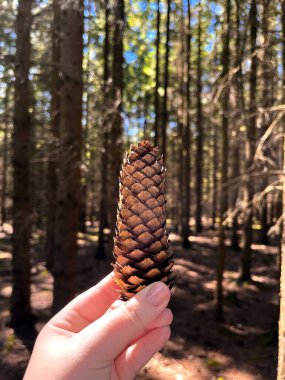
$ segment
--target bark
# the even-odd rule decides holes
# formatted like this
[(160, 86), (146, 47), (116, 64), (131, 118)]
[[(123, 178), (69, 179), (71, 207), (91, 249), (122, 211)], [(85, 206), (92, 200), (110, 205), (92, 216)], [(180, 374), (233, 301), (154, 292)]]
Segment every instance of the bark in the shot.
[[(280, 306), (279, 329), (279, 336), (278, 359), (278, 371), (277, 380), (285, 380), (285, 223), (283, 222), (282, 234), (281, 249), (281, 263), (280, 286)], [(285, 155), (283, 155), (283, 178), (281, 179), (283, 182), (283, 215), (285, 215)], [(282, 17), (284, 22), (285, 16), (285, 3), (283, 0), (282, 5)], [(285, 140), (283, 140), (283, 150), (285, 153)], [(284, 29), (283, 30), (283, 39), (285, 36)], [(284, 28), (285, 22), (282, 27)]]
[(82, 55), (83, 45), (82, 41), (83, 27), (83, 0), (60, 0), (61, 40), (61, 47), (60, 68), (62, 79), (60, 95), (60, 126), (59, 137), (60, 141), (59, 158), (59, 179), (57, 201), (56, 230), (56, 258), (54, 268), (54, 291), (53, 310), (57, 311), (70, 300), (74, 297), (77, 291), (77, 233), (79, 229), (80, 203), (81, 188), (80, 184), (81, 176), (80, 170), (81, 158), (81, 143), (82, 129), (81, 125), (82, 111)]
[(195, 188), (196, 196), (196, 211), (195, 215), (196, 229), (197, 234), (202, 231), (202, 191), (203, 169), (203, 137), (204, 133), (203, 128), (203, 121), (202, 98), (202, 50), (202, 28), (201, 21), (202, 17), (201, 12), (202, 14), (201, 2), (199, 2), (198, 30), (198, 42), (197, 73), (197, 87), (196, 91), (197, 103), (197, 126), (196, 149), (196, 184)]
[(54, 0), (53, 5), (52, 41), (52, 61), (51, 84), (51, 133), (49, 145), (49, 159), (47, 169), (47, 184), (48, 188), (47, 195), (47, 228), (45, 249), (46, 255), (47, 267), (52, 273), (53, 269), (55, 247), (55, 237), (56, 215), (56, 201), (58, 184), (57, 171), (58, 165), (57, 148), (59, 137), (60, 113), (60, 79), (59, 74), (60, 52), (60, 12), (58, 0)]
[(83, 75), (85, 77), (84, 84), (84, 89), (83, 89), (86, 101), (83, 103), (83, 107), (85, 116), (85, 123), (83, 128), (82, 137), (82, 165), (84, 169), (81, 174), (81, 187), (80, 210), (80, 222), (79, 229), (81, 233), (86, 233), (86, 221), (88, 217), (88, 203), (89, 187), (93, 188), (92, 187), (92, 179), (89, 178), (95, 175), (93, 168), (90, 167), (91, 157), (90, 153), (90, 161), (88, 160), (87, 155), (90, 151), (89, 145), (93, 149), (91, 138), (91, 132), (90, 124), (93, 124), (93, 122), (90, 123), (90, 107), (91, 93), (89, 89), (89, 81), (90, 83), (89, 75), (91, 71), (90, 59), (90, 40), (92, 32), (91, 27), (92, 22), (91, 11), (91, 1), (87, 0), (84, 5), (87, 12), (88, 16), (84, 18), (86, 41), (84, 46), (89, 48), (86, 59), (86, 66)]
[(191, 9), (190, 0), (188, 0), (187, 5), (187, 17), (186, 40), (186, 54), (185, 58), (186, 74), (186, 117), (185, 134), (183, 139), (184, 161), (184, 191), (183, 193), (185, 198), (184, 202), (184, 206), (182, 212), (182, 231), (183, 247), (187, 249), (190, 247), (189, 235), (190, 235), (189, 221), (190, 217), (190, 201), (191, 193), (190, 195), (191, 161), (191, 154), (190, 156), (191, 148), (191, 118), (190, 114), (191, 110), (191, 95), (190, 91), (191, 81), (191, 41), (192, 37), (191, 28)]
[(258, 62), (255, 53), (257, 46), (257, 31), (258, 27), (257, 12), (257, 5), (255, 0), (253, 0), (250, 9), (250, 44), (252, 57), (251, 62), (249, 100), (250, 98), (248, 121), (245, 148), (245, 162), (247, 178), (246, 178), (244, 186), (244, 194), (245, 210), (243, 234), (243, 247), (240, 268), (240, 281), (249, 281), (251, 278), (251, 260), (252, 226), (252, 219), (253, 213), (251, 203), (254, 193), (254, 188), (252, 179), (249, 176), (253, 162), (255, 150), (255, 141), (257, 110), (256, 98), (257, 76), (257, 64)]
[(162, 130), (161, 129), (162, 141), (162, 154), (164, 159), (164, 163), (166, 163), (167, 153), (167, 138), (168, 118), (169, 118), (167, 105), (168, 101), (168, 94), (169, 72), (169, 55), (170, 45), (169, 47), (170, 39), (170, 22), (171, 4), (171, 0), (167, 0), (167, 8), (166, 31), (165, 54), (164, 80), (164, 94), (162, 108), (161, 126)]
[(104, 58), (104, 75), (103, 92), (105, 107), (103, 107), (104, 111), (102, 129), (102, 138), (101, 145), (102, 143), (101, 158), (101, 184), (99, 218), (99, 236), (97, 253), (96, 257), (100, 259), (106, 259), (105, 244), (105, 235), (104, 231), (108, 226), (108, 215), (106, 211), (108, 208), (108, 174), (109, 166), (108, 143), (108, 134), (110, 119), (109, 121), (108, 111), (109, 85), (110, 74), (109, 63), (110, 45), (109, 36), (109, 23), (110, 11), (109, 0), (105, 0), (105, 31), (104, 50), (103, 54)]
[[(269, 33), (269, 21), (268, 17), (270, 1), (268, 0), (263, 0), (262, 30), (263, 38), (263, 42), (264, 46), (262, 64), (262, 105), (265, 109), (270, 107), (273, 103), (270, 88), (270, 83), (271, 79), (270, 70), (271, 65), (270, 58), (270, 49), (269, 42), (270, 44)], [(268, 232), (269, 228), (267, 210), (268, 212), (267, 203), (267, 197), (265, 196), (262, 203), (260, 213), (260, 223), (262, 228), (260, 232), (260, 244), (268, 244)], [(272, 120), (271, 113), (269, 112), (264, 112), (262, 116), (261, 131), (261, 137), (266, 131)], [(262, 186), (261, 191), (267, 187), (268, 181), (268, 176), (263, 176)], [(270, 155), (269, 149), (264, 152), (266, 156)], [(263, 167), (266, 168), (266, 163), (262, 162)]]
[(212, 193), (213, 191), (212, 202), (212, 228), (215, 229), (216, 227), (217, 204), (217, 197), (218, 181), (217, 177), (218, 167), (218, 158), (219, 154), (218, 149), (218, 131), (216, 126), (214, 126), (213, 139), (213, 169), (212, 176), (213, 188)]
[(183, 214), (185, 206), (185, 173), (184, 150), (184, 138), (186, 122), (185, 121), (185, 76), (184, 78), (185, 70), (185, 36), (186, 38), (185, 30), (184, 13), (183, 4), (181, 4), (180, 24), (179, 31), (180, 48), (179, 53), (179, 57), (177, 61), (177, 79), (179, 83), (179, 93), (177, 105), (177, 140), (176, 146), (177, 158), (174, 160), (179, 163), (177, 170), (178, 180), (178, 188), (181, 190), (176, 192), (177, 211), (178, 219), (178, 234), (182, 236), (183, 220)]
[[(224, 317), (223, 312), (223, 279), (224, 273), (225, 251), (225, 231), (224, 220), (228, 205), (228, 189), (227, 185), (228, 177), (228, 135), (229, 113), (229, 84), (226, 82), (225, 88), (222, 97), (222, 158), (221, 179), (219, 199), (220, 201), (220, 214), (219, 237), (217, 264), (217, 277), (216, 300), (217, 321), (223, 321)], [(231, 0), (226, 0), (225, 15), (223, 38), (223, 48), (221, 60), (223, 69), (222, 72), (222, 78), (226, 78), (229, 72), (230, 56), (230, 28), (231, 6)]]
[[(240, 158), (239, 149), (239, 141), (236, 135), (235, 137), (233, 137), (237, 140), (234, 142), (233, 151), (232, 177), (232, 180), (234, 180), (239, 176), (240, 172), (240, 167), (239, 162)], [(240, 249), (239, 245), (239, 241), (238, 228), (239, 228), (238, 221), (238, 213), (236, 213), (233, 218), (231, 236), (231, 248), (236, 251)], [(232, 190), (231, 191), (233, 195), (233, 202), (232, 204), (233, 208), (237, 207), (236, 202), (238, 198), (239, 188), (238, 184), (235, 183)]]
[(121, 161), (123, 154), (123, 122), (122, 113), (123, 81), (123, 45), (125, 22), (125, 9), (124, 0), (116, 0), (115, 5), (115, 28), (114, 33), (113, 56), (112, 79), (112, 90), (113, 112), (111, 125), (110, 144), (112, 150), (110, 156), (110, 199), (109, 203), (111, 236), (114, 236), (116, 217), (116, 206), (117, 208), (119, 190), (118, 185), (118, 178), (120, 170)]
[[(236, 4), (235, 37), (235, 62), (234, 66), (239, 67), (239, 71), (237, 73), (235, 77), (234, 88), (235, 92), (236, 124), (235, 130), (233, 131), (234, 135), (232, 136), (233, 144), (233, 154), (232, 171), (231, 178), (234, 182), (240, 174), (240, 148), (239, 133), (240, 123), (237, 121), (240, 120), (240, 114), (244, 115), (243, 99), (242, 76), (241, 68), (242, 60), (242, 56), (240, 46), (241, 42), (240, 33), (240, 28), (241, 24), (240, 19), (240, 11), (241, 13), (239, 2), (240, 1), (236, 0)], [(239, 213), (235, 213), (233, 217), (231, 236), (231, 248), (237, 252), (240, 248), (239, 244), (238, 227), (238, 219)], [(239, 195), (239, 188), (238, 183), (235, 183), (231, 191), (232, 197), (232, 207), (236, 208)]]
[(14, 116), (13, 153), (13, 178), (14, 182), (13, 195), (13, 225), (12, 258), (13, 288), (11, 299), (11, 325), (26, 324), (32, 323), (32, 316), (30, 300), (30, 260), (29, 256), (30, 242), (31, 218), (30, 189), (30, 160), (31, 116), (29, 110), (31, 103), (31, 98), (29, 78), (30, 60), (31, 48), (30, 35), (32, 19), (31, 8), (32, 10), (32, 0), (19, 0), (18, 5), (18, 12), (16, 22), (16, 32), (17, 36), (16, 43), (15, 71)]
[(159, 94), (158, 89), (159, 91), (160, 81), (160, 67), (159, 63), (160, 59), (160, 9), (160, 0), (158, 0), (157, 5), (157, 10), (156, 37), (156, 74), (155, 95), (155, 114), (154, 135), (154, 143), (156, 146), (159, 145), (159, 139), (160, 113)]
[(9, 144), (8, 140), (9, 124), (9, 113), (8, 115), (9, 100), (10, 84), (7, 84), (4, 103), (4, 132), (2, 154), (2, 175), (1, 198), (1, 225), (3, 225), (7, 220), (6, 204), (7, 192), (7, 182), (8, 164), (8, 160)]

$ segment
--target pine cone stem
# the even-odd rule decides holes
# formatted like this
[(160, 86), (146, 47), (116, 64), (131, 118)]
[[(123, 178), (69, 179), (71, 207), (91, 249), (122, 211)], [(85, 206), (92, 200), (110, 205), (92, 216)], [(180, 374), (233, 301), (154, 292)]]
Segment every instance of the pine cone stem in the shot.
[(115, 274), (114, 278), (121, 290), (121, 299), (127, 300), (154, 281), (161, 281), (171, 287), (174, 277), (172, 271), (173, 263), (169, 239), (165, 229), (166, 219), (165, 207), (166, 203), (165, 196), (165, 170), (158, 148), (153, 146), (149, 141), (142, 141), (136, 145), (132, 145), (124, 160), (120, 174), (120, 197), (117, 216), (116, 233), (114, 240), (114, 249), (113, 254), (116, 261), (113, 265)]

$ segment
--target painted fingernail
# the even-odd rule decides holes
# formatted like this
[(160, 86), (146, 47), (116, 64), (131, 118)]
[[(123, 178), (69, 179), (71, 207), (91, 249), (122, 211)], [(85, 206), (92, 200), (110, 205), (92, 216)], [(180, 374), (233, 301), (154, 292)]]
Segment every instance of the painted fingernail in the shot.
[(165, 302), (166, 300), (169, 296), (169, 292), (168, 288), (164, 283), (160, 282), (155, 282), (157, 283), (152, 284), (146, 295), (146, 297), (149, 303), (153, 306), (158, 306)]

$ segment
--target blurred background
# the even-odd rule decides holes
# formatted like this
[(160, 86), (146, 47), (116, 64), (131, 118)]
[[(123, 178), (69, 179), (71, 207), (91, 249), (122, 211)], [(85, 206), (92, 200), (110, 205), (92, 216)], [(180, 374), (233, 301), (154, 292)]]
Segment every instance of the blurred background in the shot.
[(37, 333), (51, 316), (77, 294), (98, 281), (111, 270), (113, 238), (118, 197), (118, 177), (124, 154), (130, 144), (147, 138), (160, 148), (167, 170), (167, 227), (176, 257), (176, 280), (171, 305), (175, 316), (170, 343), (140, 372), (139, 380), (170, 379), (268, 380), (276, 378), (279, 306), (279, 294), (282, 241), (282, 194), (284, 149), (285, 95), (285, 1), (269, 0), (128, 0), (0, 0), (0, 191), (0, 352), (0, 379), (21, 379)]

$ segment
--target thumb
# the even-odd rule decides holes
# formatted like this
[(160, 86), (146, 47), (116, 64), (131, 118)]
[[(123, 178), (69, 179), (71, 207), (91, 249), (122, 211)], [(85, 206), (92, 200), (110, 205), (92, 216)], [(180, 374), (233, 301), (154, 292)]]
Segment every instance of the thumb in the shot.
[(145, 288), (132, 298), (121, 306), (104, 315), (99, 319), (91, 324), (79, 333), (75, 338), (80, 340), (80, 344), (83, 348), (86, 354), (90, 353), (95, 356), (96, 360), (112, 360), (118, 356), (137, 336), (142, 335), (147, 332), (146, 328), (148, 324), (158, 316), (166, 307), (170, 298), (170, 290), (163, 282), (156, 282)]

